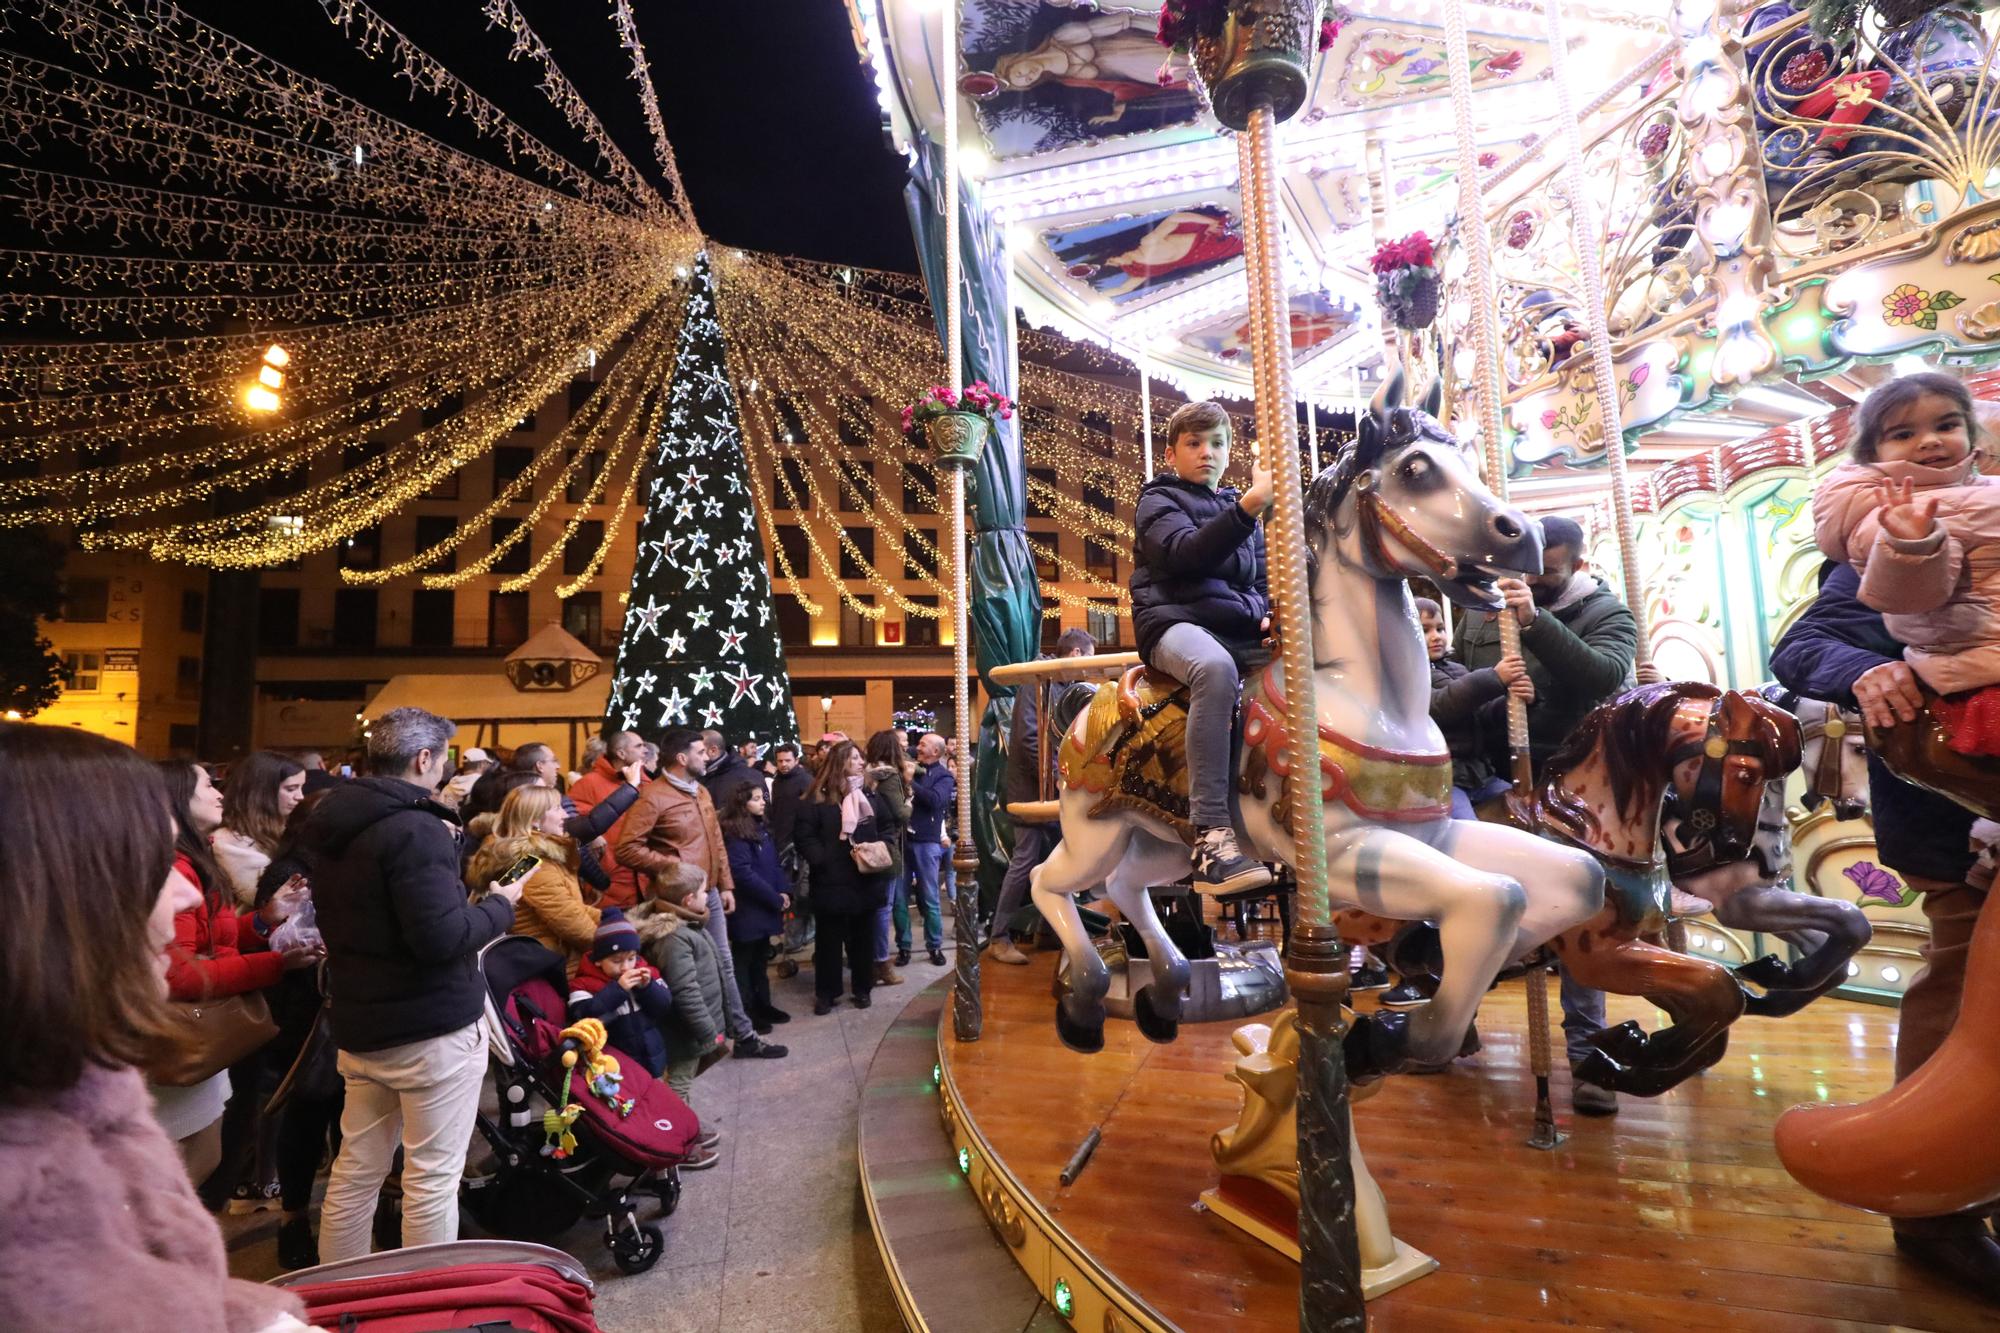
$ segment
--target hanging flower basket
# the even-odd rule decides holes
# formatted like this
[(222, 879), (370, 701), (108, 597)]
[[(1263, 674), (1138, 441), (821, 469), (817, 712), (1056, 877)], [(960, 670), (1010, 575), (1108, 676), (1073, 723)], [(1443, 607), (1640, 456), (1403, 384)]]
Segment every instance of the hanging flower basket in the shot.
[(1441, 286), (1432, 243), (1424, 232), (1416, 232), (1401, 240), (1382, 244), (1371, 259), (1371, 266), (1376, 275), (1378, 302), (1386, 318), (1399, 329), (1417, 330), (1429, 327), (1438, 314)]
[(1233, 131), (1245, 131), (1254, 107), (1267, 103), (1280, 123), (1297, 113), (1307, 98), (1312, 54), (1328, 48), (1339, 31), (1343, 10), (1324, 18), (1325, 0), (1167, 0), (1160, 13), (1158, 40), (1191, 58), (1198, 85), (1207, 97), (1219, 122)]
[(904, 409), (902, 424), (906, 437), (931, 449), (946, 468), (965, 468), (977, 461), (986, 441), (999, 422), (1013, 417), (1013, 403), (981, 381), (975, 381), (960, 394), (947, 386), (932, 386), (918, 402)]

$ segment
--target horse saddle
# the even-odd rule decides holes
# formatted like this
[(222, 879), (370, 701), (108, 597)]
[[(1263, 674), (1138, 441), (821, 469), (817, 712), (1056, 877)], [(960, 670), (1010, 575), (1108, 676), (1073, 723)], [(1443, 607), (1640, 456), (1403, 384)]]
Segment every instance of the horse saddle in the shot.
[(1962, 754), (1952, 748), (1936, 708), (1938, 697), (1925, 687), (1926, 708), (1915, 721), (1885, 728), (1866, 726), (1868, 745), (1891, 771), (1910, 782), (1947, 798), (1983, 818), (2000, 821), (2000, 758)]
[(1109, 688), (1101, 687), (1068, 729), (1059, 756), (1059, 771), (1065, 788), (1083, 790), (1099, 797), (1088, 813), (1091, 818), (1102, 818), (1125, 809), (1160, 819), (1191, 844), (1194, 836), (1189, 809), (1189, 776), (1186, 753), (1187, 689), (1174, 677), (1142, 665), (1130, 668)]

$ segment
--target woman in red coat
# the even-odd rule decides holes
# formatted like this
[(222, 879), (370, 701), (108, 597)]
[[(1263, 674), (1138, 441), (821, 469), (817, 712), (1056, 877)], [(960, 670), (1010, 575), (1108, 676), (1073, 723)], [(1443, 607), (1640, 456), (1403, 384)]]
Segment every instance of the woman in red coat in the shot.
[[(275, 983), (284, 971), (318, 961), (314, 951), (271, 952), (266, 943), (269, 934), (295, 907), (299, 894), (278, 894), (262, 908), (238, 913), (227, 893), (227, 879), (214, 860), (209, 841), (222, 820), (222, 799), (203, 767), (186, 761), (170, 761), (160, 766), (171, 797), (175, 823), (174, 870), (198, 889), (196, 904), (175, 914), (167, 974), (169, 996), (176, 1001), (210, 1000), (261, 990)], [(220, 1206), (243, 1166), (242, 1156), (254, 1143), (260, 1092), (255, 1084), (263, 1066), (255, 1053), (232, 1070), (190, 1089), (155, 1089), (157, 1112), (180, 1143), (191, 1174), (211, 1210)], [(252, 1186), (241, 1187), (247, 1203)]]

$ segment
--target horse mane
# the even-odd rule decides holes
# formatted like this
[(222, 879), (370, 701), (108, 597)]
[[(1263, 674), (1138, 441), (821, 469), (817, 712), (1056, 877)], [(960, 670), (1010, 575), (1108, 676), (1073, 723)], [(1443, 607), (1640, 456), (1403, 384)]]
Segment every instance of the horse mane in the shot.
[[(1685, 699), (1717, 699), (1723, 691), (1706, 682), (1683, 681), (1641, 686), (1590, 712), (1547, 762), (1545, 790), (1554, 790), (1555, 779), (1574, 770), (1600, 749), (1611, 782), (1613, 799), (1621, 817), (1630, 818), (1637, 813), (1633, 807), (1648, 786), (1646, 777), (1667, 754), (1678, 707)], [(1564, 812), (1573, 817), (1585, 813), (1580, 805)]]

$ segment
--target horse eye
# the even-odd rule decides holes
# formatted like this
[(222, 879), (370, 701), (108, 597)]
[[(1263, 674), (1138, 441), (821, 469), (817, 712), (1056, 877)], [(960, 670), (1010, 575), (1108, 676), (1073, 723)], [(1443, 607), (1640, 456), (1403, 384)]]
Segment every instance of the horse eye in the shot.
[(1429, 459), (1417, 454), (1404, 463), (1402, 471), (1404, 479), (1410, 482), (1419, 482), (1424, 480), (1431, 474), (1433, 467)]

